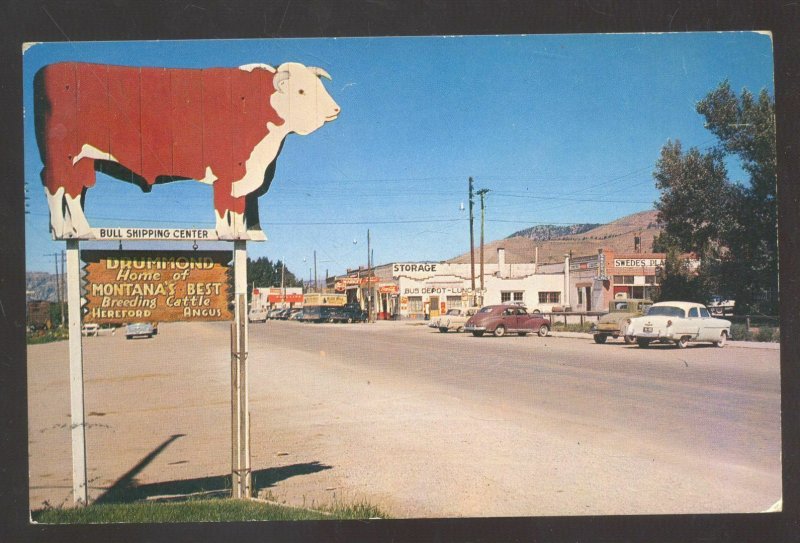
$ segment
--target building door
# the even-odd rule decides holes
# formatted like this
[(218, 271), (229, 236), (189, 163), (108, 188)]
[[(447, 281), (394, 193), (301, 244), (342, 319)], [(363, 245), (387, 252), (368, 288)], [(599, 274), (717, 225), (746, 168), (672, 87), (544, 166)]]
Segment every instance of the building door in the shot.
[(588, 312), (592, 310), (591, 295), (591, 286), (586, 286), (585, 289), (586, 311)]
[(437, 317), (440, 315), (439, 306), (439, 296), (430, 296), (430, 317)]

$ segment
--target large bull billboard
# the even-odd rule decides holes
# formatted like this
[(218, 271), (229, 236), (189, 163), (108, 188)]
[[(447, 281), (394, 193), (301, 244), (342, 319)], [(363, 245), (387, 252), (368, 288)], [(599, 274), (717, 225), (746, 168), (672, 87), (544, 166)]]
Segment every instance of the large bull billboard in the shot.
[(44, 167), (41, 173), (49, 208), (51, 233), (57, 239), (95, 237), (83, 211), (87, 190), (95, 185), (97, 171), (139, 186), (145, 192), (150, 192), (153, 185), (192, 179), (212, 186), (217, 236), (221, 239), (265, 239), (259, 223), (257, 198), (267, 192), (275, 173), (275, 162), (289, 133), (308, 135), (338, 116), (340, 109), (320, 80), (331, 76), (323, 69), (289, 61), (276, 67), (258, 63), (231, 68), (182, 69), (64, 62), (45, 65), (34, 77), (34, 114), (38, 147)]

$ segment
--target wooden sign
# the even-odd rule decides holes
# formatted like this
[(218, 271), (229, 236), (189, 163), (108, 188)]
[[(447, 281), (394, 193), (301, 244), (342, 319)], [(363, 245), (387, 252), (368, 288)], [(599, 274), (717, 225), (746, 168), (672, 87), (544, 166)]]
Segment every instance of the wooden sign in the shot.
[(80, 253), (85, 269), (83, 323), (112, 323), (233, 320), (229, 294), (229, 264), (232, 260), (231, 251), (133, 251), (85, 250)]

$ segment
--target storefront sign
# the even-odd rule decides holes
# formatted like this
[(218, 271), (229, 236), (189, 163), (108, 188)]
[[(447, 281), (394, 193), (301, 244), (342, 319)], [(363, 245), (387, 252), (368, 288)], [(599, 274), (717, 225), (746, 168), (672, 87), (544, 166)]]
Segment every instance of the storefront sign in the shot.
[(339, 279), (338, 278), (337, 283), (340, 283), (345, 286), (358, 285), (360, 284), (361, 280), (359, 277), (343, 277)]
[(399, 286), (397, 285), (391, 284), (389, 285), (383, 285), (379, 286), (379, 293), (384, 294), (398, 294), (399, 292)]
[(428, 286), (424, 287), (407, 287), (403, 289), (403, 295), (436, 294), (447, 294), (458, 295), (466, 290), (460, 287), (431, 287)]
[(402, 276), (412, 277), (429, 276), (437, 273), (438, 263), (394, 263), (392, 272), (394, 277)]
[(663, 266), (664, 262), (664, 259), (651, 258), (645, 259), (636, 259), (614, 258), (614, 266), (618, 268), (626, 268), (624, 267), (635, 268), (650, 267)]
[(80, 253), (86, 269), (85, 286), (84, 323), (127, 323), (143, 321), (156, 322), (233, 320), (233, 315), (229, 305), (229, 290), (228, 277), (232, 256), (230, 251), (119, 251), (85, 250)]

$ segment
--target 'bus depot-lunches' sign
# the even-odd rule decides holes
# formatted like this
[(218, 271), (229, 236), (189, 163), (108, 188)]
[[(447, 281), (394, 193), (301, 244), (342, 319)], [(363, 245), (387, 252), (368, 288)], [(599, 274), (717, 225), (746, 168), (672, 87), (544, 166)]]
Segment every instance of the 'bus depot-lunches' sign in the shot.
[(86, 269), (85, 280), (83, 319), (85, 323), (112, 323), (146, 321), (160, 322), (183, 321), (209, 321), (232, 320), (233, 316), (229, 304), (229, 265), (232, 254), (228, 251), (119, 251), (85, 250), (80, 253)]

